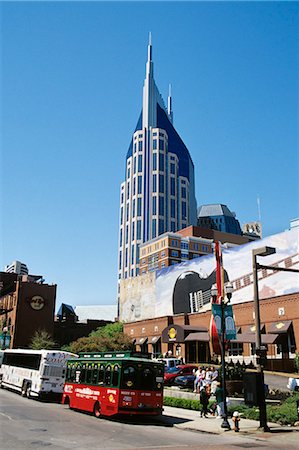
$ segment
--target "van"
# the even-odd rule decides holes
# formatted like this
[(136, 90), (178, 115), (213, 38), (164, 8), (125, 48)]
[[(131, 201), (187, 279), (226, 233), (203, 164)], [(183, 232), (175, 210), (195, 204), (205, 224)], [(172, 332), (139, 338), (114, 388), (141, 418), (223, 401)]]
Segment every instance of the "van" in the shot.
[(160, 362), (164, 362), (165, 368), (165, 370), (171, 368), (175, 367), (181, 364), (182, 364), (181, 360), (176, 358), (158, 358), (157, 360)]

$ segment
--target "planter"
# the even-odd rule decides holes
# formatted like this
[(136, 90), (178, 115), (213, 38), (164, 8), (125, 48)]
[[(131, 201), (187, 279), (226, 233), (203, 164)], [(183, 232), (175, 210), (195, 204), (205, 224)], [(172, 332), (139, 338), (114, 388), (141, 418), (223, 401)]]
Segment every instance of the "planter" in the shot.
[(242, 394), (243, 390), (243, 380), (227, 380), (226, 382), (226, 386), (227, 396), (232, 396), (236, 394)]

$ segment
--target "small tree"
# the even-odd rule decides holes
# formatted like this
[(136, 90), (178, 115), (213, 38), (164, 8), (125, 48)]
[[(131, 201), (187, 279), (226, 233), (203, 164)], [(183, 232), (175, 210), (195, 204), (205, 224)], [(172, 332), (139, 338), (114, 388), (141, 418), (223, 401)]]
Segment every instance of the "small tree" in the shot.
[(31, 340), (30, 344), (30, 348), (35, 349), (33, 350), (48, 349), (52, 349), (56, 347), (57, 347), (57, 345), (50, 334), (45, 330), (37, 330), (34, 334)]

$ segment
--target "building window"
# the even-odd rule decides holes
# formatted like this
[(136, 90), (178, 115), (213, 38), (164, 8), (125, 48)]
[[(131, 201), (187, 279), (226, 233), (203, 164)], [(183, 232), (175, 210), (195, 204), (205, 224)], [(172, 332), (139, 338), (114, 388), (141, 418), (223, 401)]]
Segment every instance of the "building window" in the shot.
[(189, 259), (189, 254), (185, 252), (181, 252), (181, 258), (188, 259)]
[(130, 184), (128, 181), (127, 188), (127, 199), (129, 199), (130, 195)]
[(134, 245), (132, 245), (131, 250), (131, 263), (134, 264)]
[(120, 251), (119, 254), (119, 270), (121, 270), (122, 266), (122, 251)]
[(163, 219), (159, 219), (159, 235), (164, 233), (164, 221)]
[(157, 139), (153, 139), (153, 150), (156, 150), (157, 148)]
[(152, 238), (155, 238), (156, 236), (156, 219), (153, 219), (152, 222)]
[(193, 255), (193, 259), (200, 257), (200, 254), (198, 254), (194, 253)]
[(121, 207), (120, 222), (122, 225), (123, 223), (123, 207)]
[(160, 150), (164, 150), (164, 140), (163, 139), (159, 139), (159, 146)]
[(182, 220), (186, 220), (186, 202), (182, 202)]
[(131, 178), (130, 177), (130, 168), (128, 168), (127, 171), (127, 179)]
[(176, 178), (172, 177), (170, 179), (170, 194), (174, 196), (175, 196), (175, 179)]
[(119, 245), (122, 246), (123, 238), (123, 231), (121, 227), (120, 232), (120, 236)]
[(170, 166), (170, 173), (174, 175), (175, 175), (175, 164), (171, 163)]
[(182, 187), (181, 192), (181, 197), (184, 199), (186, 199), (186, 187)]
[(159, 169), (160, 171), (164, 171), (164, 155), (163, 153), (159, 153)]
[(173, 239), (171, 241), (171, 245), (174, 247), (178, 247), (178, 241)]
[(142, 141), (139, 141), (138, 144), (138, 151), (142, 151)]
[(198, 251), (199, 249), (199, 244), (198, 243), (194, 243), (193, 245), (193, 249)]
[(135, 199), (133, 199), (132, 206), (132, 217), (135, 217)]
[(141, 220), (138, 220), (137, 223), (137, 240), (140, 240), (141, 238)]
[(166, 254), (165, 251), (162, 251), (161, 254), (161, 259), (163, 256), (164, 258)]
[(181, 249), (183, 249), (188, 250), (189, 248), (189, 246), (187, 242), (181, 242)]
[(138, 176), (138, 194), (141, 194), (142, 192), (142, 176)]
[(137, 216), (141, 216), (141, 203), (142, 199), (139, 197), (138, 196), (137, 203)]
[(235, 342), (237, 343), (230, 342), (230, 345), (228, 350), (229, 352), (229, 356), (242, 356), (243, 354), (243, 343)]
[(125, 266), (127, 269), (128, 261), (128, 250), (126, 247), (125, 252)]
[(171, 250), (171, 256), (174, 257), (178, 257), (178, 255), (179, 255), (177, 250)]
[(157, 197), (155, 196), (153, 196), (152, 201), (152, 214), (155, 215), (157, 214), (156, 208), (157, 204)]
[(122, 192), (121, 197), (121, 204), (123, 204), (124, 200), (124, 196)]
[(175, 213), (175, 200), (173, 199), (172, 198), (170, 203), (171, 209), (171, 218), (175, 218), (176, 214)]
[(136, 171), (136, 155), (133, 160), (133, 172), (135, 175)]
[(138, 155), (138, 172), (142, 172), (142, 155)]
[(154, 173), (153, 178), (153, 192), (157, 192), (157, 177)]
[(164, 198), (163, 196), (159, 196), (159, 215), (165, 216), (164, 215)]
[(164, 176), (163, 174), (159, 174), (159, 191), (160, 193), (164, 193)]
[(134, 241), (135, 237), (135, 223), (133, 220), (132, 225), (132, 241)]
[(128, 225), (126, 225), (126, 240), (125, 238), (126, 245), (128, 242), (128, 236), (129, 234), (128, 229)]
[(176, 231), (176, 223), (173, 221), (171, 221), (171, 231), (174, 232)]
[(157, 170), (157, 153), (153, 153), (153, 171)]

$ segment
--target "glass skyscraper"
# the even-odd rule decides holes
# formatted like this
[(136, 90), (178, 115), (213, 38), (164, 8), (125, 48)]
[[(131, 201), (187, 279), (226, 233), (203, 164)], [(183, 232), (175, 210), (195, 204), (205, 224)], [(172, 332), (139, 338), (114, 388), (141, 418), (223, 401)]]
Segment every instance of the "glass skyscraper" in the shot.
[(143, 90), (143, 105), (126, 157), (125, 181), (121, 184), (120, 199), (119, 263), (118, 268), (119, 279), (133, 277), (139, 274), (139, 245), (167, 231), (175, 231), (197, 223), (197, 210), (194, 181), (194, 166), (188, 150), (173, 125), (173, 117), (171, 95), (169, 91), (168, 103), (166, 107), (155, 83), (153, 73), (152, 48), (150, 37), (148, 48), (148, 57), (146, 65), (146, 74)]

